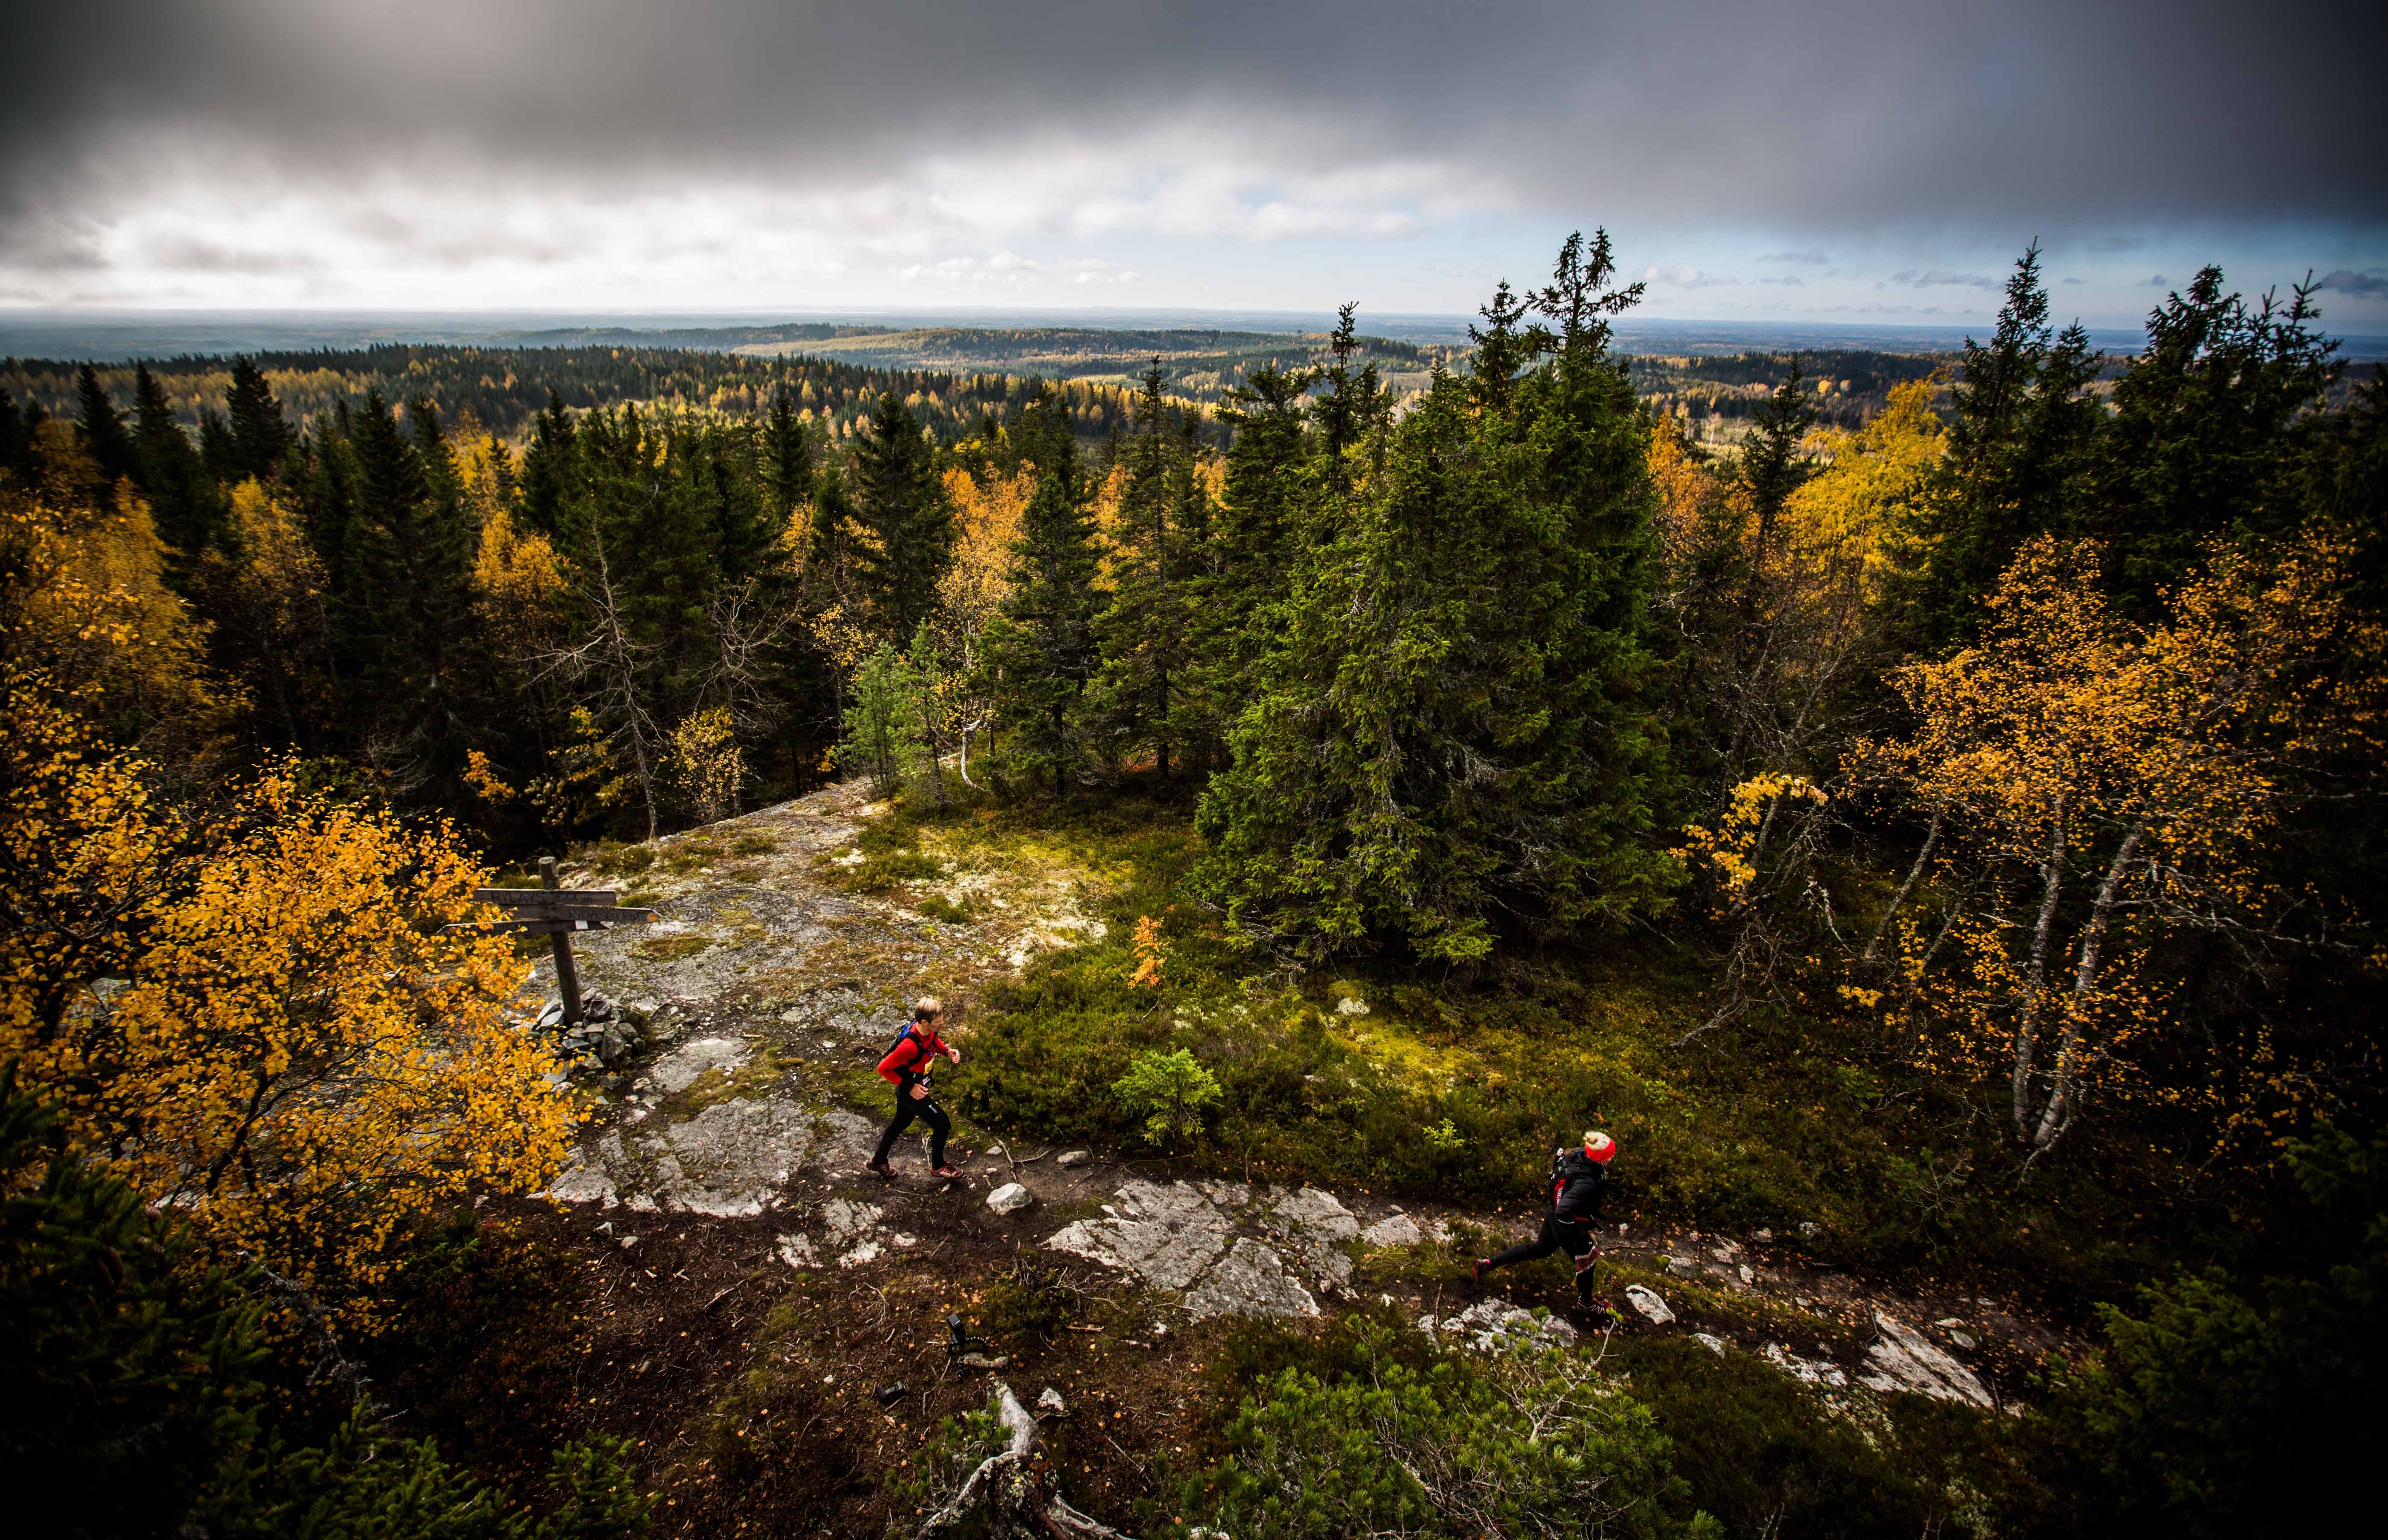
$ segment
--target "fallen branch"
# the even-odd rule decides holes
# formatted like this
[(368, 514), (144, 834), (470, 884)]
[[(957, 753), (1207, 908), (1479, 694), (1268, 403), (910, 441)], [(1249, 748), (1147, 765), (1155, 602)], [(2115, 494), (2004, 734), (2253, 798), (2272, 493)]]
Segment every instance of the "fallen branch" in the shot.
[(1006, 1382), (997, 1381), (991, 1387), (990, 1406), (1010, 1439), (1006, 1448), (979, 1464), (950, 1501), (924, 1522), (919, 1533), (921, 1540), (959, 1533), (969, 1519), (982, 1515), (986, 1522), (983, 1533), (992, 1540), (1029, 1537), (1057, 1540), (1132, 1540), (1127, 1535), (1074, 1510), (1048, 1483), (1049, 1471), (1038, 1457), (1043, 1439), (1037, 1424)]

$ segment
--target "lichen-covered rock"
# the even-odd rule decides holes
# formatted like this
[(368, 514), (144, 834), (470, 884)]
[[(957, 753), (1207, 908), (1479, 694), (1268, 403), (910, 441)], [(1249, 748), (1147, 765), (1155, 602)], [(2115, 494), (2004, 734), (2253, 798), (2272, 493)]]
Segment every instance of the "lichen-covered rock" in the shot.
[(759, 1215), (795, 1171), (812, 1139), (811, 1121), (785, 1098), (719, 1101), (689, 1120), (639, 1139), (640, 1152), (652, 1161), (652, 1192), (663, 1207), (729, 1217)]
[(1226, 1257), (1217, 1262), (1185, 1296), (1185, 1307), (1197, 1319), (1221, 1315), (1317, 1317), (1321, 1312), (1314, 1296), (1289, 1274), (1279, 1254), (1255, 1239), (1238, 1238)]
[(1877, 1310), (1874, 1318), (1882, 1336), (1867, 1349), (1867, 1371), (1860, 1375), (1860, 1383), (1884, 1393), (1903, 1392), (1988, 1408), (1995, 1404), (1981, 1381), (1967, 1368), (1911, 1327)]
[(674, 1210), (726, 1216), (752, 1216), (772, 1204), (800, 1168), (844, 1168), (858, 1164), (873, 1140), (870, 1123), (845, 1110), (805, 1109), (785, 1095), (720, 1101), (685, 1121), (656, 1128), (615, 1129), (575, 1155), (548, 1192), (561, 1201), (628, 1206), (635, 1211)]
[(1655, 1324), (1669, 1324), (1676, 1320), (1673, 1312), (1656, 1292), (1641, 1284), (1632, 1284), (1626, 1288), (1625, 1292), (1628, 1300), (1641, 1315)]
[(690, 1040), (657, 1061), (649, 1074), (656, 1088), (669, 1094), (686, 1089), (710, 1069), (729, 1073), (745, 1064), (750, 1055), (749, 1046), (742, 1039), (714, 1037)]
[(1361, 1230), (1360, 1239), (1369, 1246), (1387, 1247), (1416, 1245), (1439, 1237), (1408, 1214), (1394, 1214), (1369, 1225)]
[(1848, 1382), (1848, 1376), (1840, 1368), (1828, 1360), (1801, 1358), (1790, 1353), (1780, 1344), (1770, 1343), (1762, 1350), (1761, 1356), (1772, 1365), (1803, 1382), (1831, 1388), (1844, 1388)]
[(1200, 1190), (1181, 1182), (1162, 1186), (1138, 1180), (1126, 1183), (1116, 1195), (1118, 1203), (1105, 1219), (1076, 1221), (1051, 1238), (1047, 1246), (1132, 1273), (1158, 1288), (1185, 1291), (1227, 1247), (1231, 1224)]
[(998, 1187), (989, 1193), (985, 1201), (986, 1206), (997, 1214), (1008, 1216), (1029, 1207), (1035, 1203), (1034, 1194), (1023, 1184), (1012, 1182)]

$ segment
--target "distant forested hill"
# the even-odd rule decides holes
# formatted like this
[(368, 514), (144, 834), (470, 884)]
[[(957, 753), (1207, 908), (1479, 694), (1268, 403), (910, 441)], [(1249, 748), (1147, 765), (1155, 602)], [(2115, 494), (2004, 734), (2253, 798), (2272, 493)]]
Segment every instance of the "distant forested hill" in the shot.
[[(554, 397), (573, 410), (637, 403), (677, 415), (746, 418), (757, 414), (783, 383), (832, 444), (851, 437), (882, 392), (893, 391), (944, 441), (962, 437), (984, 417), (1008, 419), (1029, 400), (1034, 383), (1023, 375), (869, 366), (807, 356), (749, 357), (718, 351), (629, 347), (511, 348), (390, 345), (355, 350), (261, 353), (252, 359), (285, 408), (303, 425), (376, 388), (389, 401), (431, 400), (451, 422), (465, 416), (509, 442), (522, 442), (535, 415)], [(222, 405), (231, 386), (229, 359), (184, 357), (150, 363), (150, 371), (184, 426), (198, 426), (204, 410)], [(18, 359), (0, 365), (0, 390), (61, 417), (76, 415), (76, 363)], [(1132, 405), (1129, 391), (1092, 382), (1062, 385), (1060, 393), (1079, 436), (1099, 439), (1126, 428)], [(129, 363), (97, 370), (101, 385), (121, 399), (133, 394), (134, 368)]]
[[(1079, 437), (1100, 440), (1128, 426), (1134, 382), (1158, 359), (1167, 394), (1182, 404), (1209, 408), (1261, 368), (1298, 369), (1326, 363), (1327, 336), (1226, 331), (942, 327), (892, 332), (824, 325), (726, 329), (677, 348), (589, 341), (590, 333), (556, 333), (557, 345), (505, 347), (390, 344), (357, 350), (266, 352), (254, 355), (277, 398), (303, 424), (376, 388), (390, 401), (427, 396), (452, 420), (464, 416), (516, 444), (553, 392), (569, 409), (635, 402), (684, 415), (751, 416), (785, 382), (832, 443), (848, 439), (882, 390), (894, 390), (943, 441), (966, 436), (984, 416), (1006, 421), (1022, 410), (1038, 379), (1058, 384)], [(1823, 421), (1853, 428), (1878, 414), (1891, 387), (1951, 365), (1954, 356), (1830, 350), (1793, 354), (1630, 357), (1632, 386), (1698, 440), (1732, 443), (1797, 357), (1803, 376), (1830, 383), (1816, 400)], [(1435, 367), (1462, 367), (1467, 349), (1362, 337), (1353, 367), (1373, 363), (1396, 400), (1424, 389)], [(230, 385), (229, 359), (204, 355), (151, 363), (150, 369), (184, 426), (197, 427), (203, 409), (222, 402)], [(13, 359), (0, 364), (0, 389), (57, 415), (76, 415), (74, 363)], [(102, 386), (129, 400), (134, 374), (131, 363), (99, 369)]]

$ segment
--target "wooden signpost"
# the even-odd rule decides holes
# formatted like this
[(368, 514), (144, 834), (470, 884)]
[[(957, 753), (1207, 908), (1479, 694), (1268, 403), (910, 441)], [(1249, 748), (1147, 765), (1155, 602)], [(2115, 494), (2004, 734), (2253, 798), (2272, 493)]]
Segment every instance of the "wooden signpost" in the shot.
[(578, 1024), (582, 1020), (580, 992), (569, 940), (573, 933), (620, 924), (644, 924), (654, 920), (654, 910), (618, 907), (619, 893), (610, 889), (561, 889), (554, 858), (541, 858), (538, 864), (543, 886), (537, 889), (477, 888), (475, 900), (504, 908), (516, 918), (486, 924), (448, 926), (448, 932), (469, 931), (483, 934), (523, 933), (552, 935), (557, 981), (566, 1024)]

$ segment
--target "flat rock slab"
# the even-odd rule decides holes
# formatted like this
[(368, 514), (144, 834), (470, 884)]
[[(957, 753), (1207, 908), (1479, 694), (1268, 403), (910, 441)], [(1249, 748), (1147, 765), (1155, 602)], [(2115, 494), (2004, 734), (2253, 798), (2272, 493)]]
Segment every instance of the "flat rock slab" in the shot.
[(788, 1181), (803, 1168), (843, 1169), (859, 1164), (871, 1145), (874, 1128), (865, 1119), (841, 1109), (802, 1106), (785, 1095), (719, 1101), (690, 1119), (653, 1131), (616, 1128), (581, 1151), (549, 1190), (549, 1196), (564, 1201), (735, 1217), (753, 1216), (776, 1204)]
[(1106, 1218), (1076, 1221), (1048, 1240), (1047, 1245), (1129, 1273), (1156, 1287), (1168, 1290), (1187, 1290), (1226, 1252), (1234, 1225), (1198, 1187), (1181, 1181), (1162, 1185), (1134, 1179), (1117, 1190), (1115, 1204), (1105, 1205)]
[(1876, 1391), (1917, 1394), (1941, 1400), (1969, 1404), (1988, 1410), (1994, 1401), (1977, 1377), (1912, 1328), (1877, 1310), (1874, 1317), (1881, 1337), (1867, 1349), (1866, 1372), (1860, 1374), (1859, 1382)]
[(1217, 1315), (1315, 1316), (1320, 1313), (1315, 1288), (1332, 1290), (1348, 1284), (1353, 1262), (1339, 1247), (1360, 1237), (1361, 1222), (1332, 1194), (1315, 1188), (1256, 1190), (1245, 1183), (1210, 1181), (1159, 1184), (1133, 1179), (1119, 1190), (1102, 1217), (1076, 1220), (1048, 1240), (1047, 1246), (1122, 1270), (1156, 1288), (1183, 1292), (1183, 1305), (1197, 1319)]
[(747, 1063), (752, 1050), (743, 1039), (713, 1037), (691, 1040), (661, 1057), (649, 1071), (649, 1077), (656, 1088), (668, 1094), (683, 1091), (709, 1071), (717, 1070), (728, 1075)]

